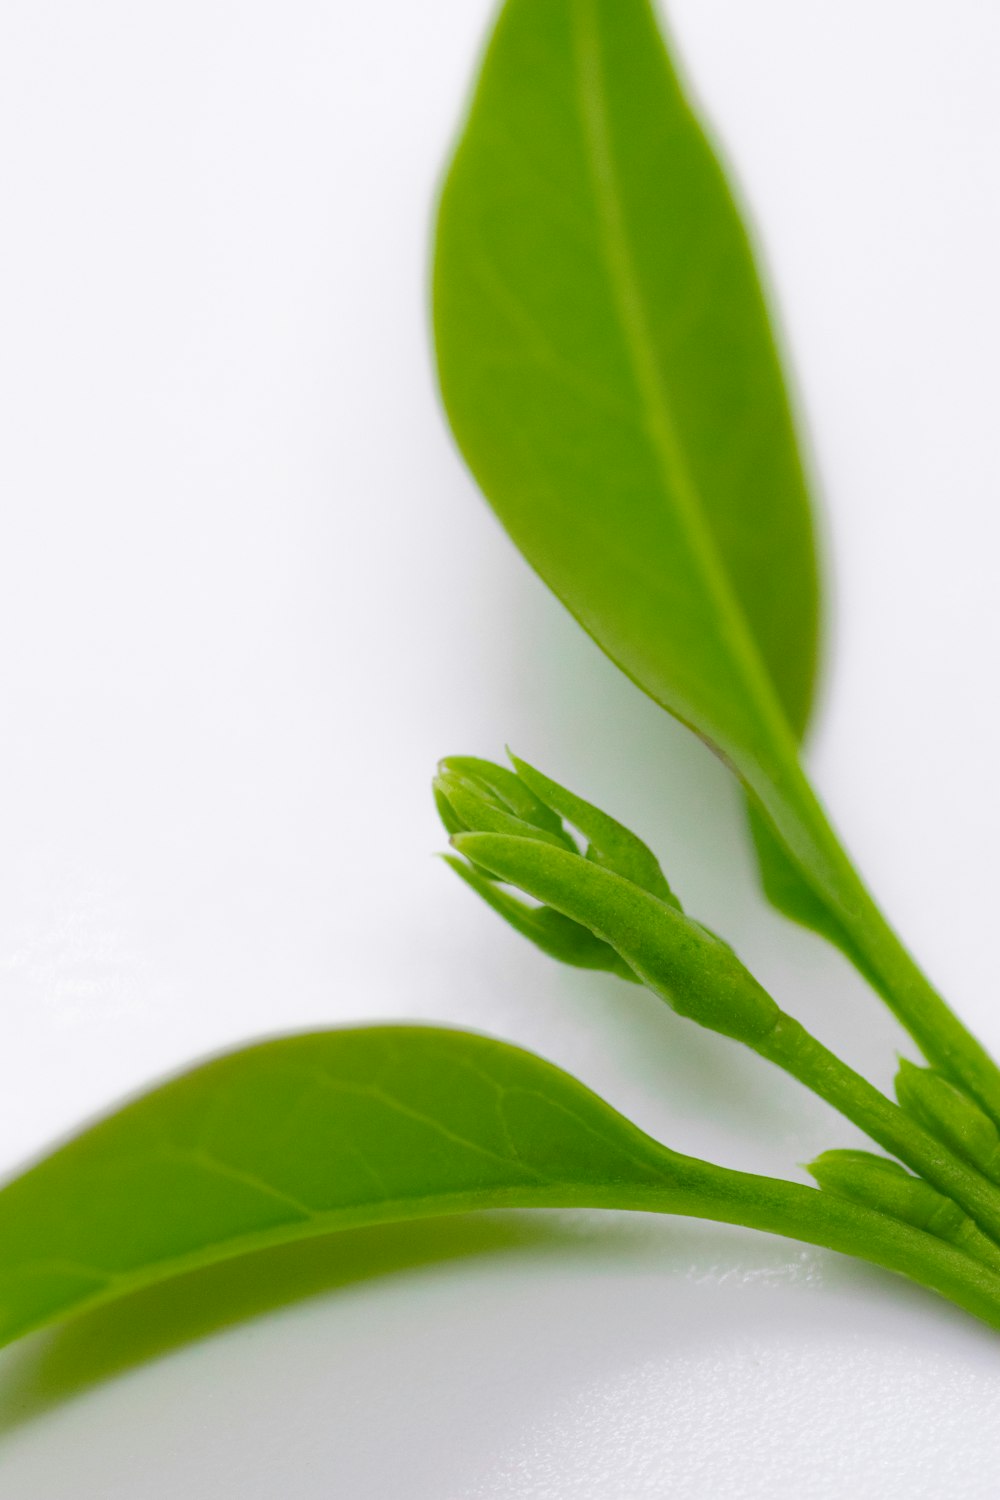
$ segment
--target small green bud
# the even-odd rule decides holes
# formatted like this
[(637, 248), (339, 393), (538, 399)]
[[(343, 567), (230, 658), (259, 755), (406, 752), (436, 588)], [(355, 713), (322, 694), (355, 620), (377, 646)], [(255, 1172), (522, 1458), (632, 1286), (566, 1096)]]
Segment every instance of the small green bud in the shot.
[(490, 794), (516, 818), (558, 835), (564, 834), (561, 817), (542, 801), (519, 776), (508, 768), (480, 758), (468, 756), (454, 756), (443, 759), (439, 764), (439, 774), (453, 773), (486, 793)]
[(874, 1209), (956, 1245), (988, 1264), (1000, 1267), (1000, 1250), (959, 1206), (922, 1179), (913, 1175), (897, 1162), (862, 1150), (829, 1150), (806, 1167), (822, 1190), (865, 1207)]
[[(514, 771), (466, 756), (442, 760), (434, 791), (454, 849), (470, 863), (449, 861), (468, 883), (515, 928), (552, 955), (579, 966), (599, 968), (640, 980), (680, 1013), (713, 1030), (754, 1044), (771, 1031), (781, 1014), (777, 1006), (720, 938), (685, 916), (654, 855), (636, 835), (608, 815), (513, 756)], [(542, 905), (531, 907), (495, 883), (515, 886)], [(563, 823), (564, 817), (588, 843), (583, 855)]]
[[(513, 837), (539, 840), (578, 853), (576, 844), (564, 828), (559, 814), (548, 807), (512, 770), (475, 757), (451, 757), (441, 760), (433, 791), (440, 816), (449, 834), (472, 831), (506, 833)], [(634, 983), (637, 978), (612, 947), (566, 915), (544, 906), (531, 906), (499, 886), (491, 872), (447, 855), (446, 862), (511, 926), (549, 956), (576, 967), (609, 972)]]
[(806, 1167), (822, 1189), (862, 1205), (880, 1210), (917, 1227), (950, 1239), (967, 1216), (958, 1206), (919, 1177), (914, 1176), (896, 1161), (862, 1150), (838, 1150), (826, 1151)]
[(537, 840), (576, 852), (576, 846), (560, 826), (555, 830), (541, 826), (537, 822), (512, 811), (509, 802), (496, 794), (490, 785), (474, 774), (444, 768), (434, 780), (433, 787), (439, 809), (443, 801), (448, 813), (443, 819), (450, 832), (465, 831), (498, 833)]
[(587, 928), (547, 906), (530, 906), (497, 884), (494, 879), (465, 860), (446, 855), (445, 861), (496, 912), (518, 932), (549, 956), (575, 967), (612, 973), (630, 982), (638, 982), (635, 975), (614, 949), (597, 937)]
[(680, 904), (670, 887), (654, 854), (635, 834), (604, 812), (543, 775), (508, 751), (519, 778), (547, 807), (567, 820), (588, 842), (586, 857), (595, 863), (613, 871), (679, 910)]
[(432, 787), (436, 808), (447, 833), (451, 835), (466, 830), (464, 825), (456, 813), (450, 802), (443, 786), (438, 784), (438, 778), (435, 778)]
[(775, 1002), (749, 973), (727, 945), (672, 905), (613, 871), (569, 851), (535, 839), (485, 831), (455, 834), (452, 846), (475, 865), (585, 927), (615, 950), (640, 980), (680, 1013), (708, 1028), (754, 1045), (772, 1030), (781, 1014)]
[(896, 1096), (901, 1107), (972, 1165), (993, 1181), (1000, 1184), (1000, 1133), (992, 1121), (965, 1093), (934, 1070), (917, 1066), (902, 1059), (895, 1083)]

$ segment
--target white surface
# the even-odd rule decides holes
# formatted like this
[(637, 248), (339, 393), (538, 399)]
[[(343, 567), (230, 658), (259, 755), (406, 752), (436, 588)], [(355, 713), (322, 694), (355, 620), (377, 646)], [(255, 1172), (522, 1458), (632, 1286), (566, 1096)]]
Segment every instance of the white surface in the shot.
[[(446, 1019), (513, 1038), (564, 1064), (673, 1145), (783, 1174), (851, 1132), (780, 1076), (609, 980), (563, 973), (518, 942), (429, 856), (441, 843), (426, 787), (435, 757), (451, 750), (497, 755), (505, 740), (647, 833), (693, 911), (726, 932), (785, 1004), (881, 1083), (890, 1079), (899, 1032), (838, 958), (762, 909), (728, 779), (701, 748), (632, 691), (567, 621), (506, 543), (457, 462), (436, 406), (426, 334), (425, 279), (430, 200), (490, 7), (482, 0), (120, 3), (10, 0), (0, 9), (0, 492), (0, 665), (5, 720), (0, 745), (0, 1162), (6, 1169), (119, 1096), (211, 1050), (275, 1030), (376, 1017)], [(1000, 1345), (968, 1319), (884, 1275), (779, 1241), (700, 1225), (552, 1216), (386, 1231), (263, 1258), (154, 1293), (0, 1356), (1, 1491), (19, 1500), (395, 1496), (418, 1500), (626, 1500), (642, 1496), (993, 1496), (999, 1444)], [(994, 956), (998, 821), (996, 401), (1000, 12), (986, 4), (674, 0), (673, 29), (742, 183), (768, 254), (826, 497), (835, 601), (827, 701), (812, 758), (821, 786), (885, 906), (984, 1039), (1000, 1047)]]

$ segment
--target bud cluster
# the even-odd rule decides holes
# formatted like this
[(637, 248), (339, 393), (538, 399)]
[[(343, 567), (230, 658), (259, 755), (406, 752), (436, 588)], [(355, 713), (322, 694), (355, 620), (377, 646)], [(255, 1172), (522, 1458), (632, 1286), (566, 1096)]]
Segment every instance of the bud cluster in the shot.
[[(434, 784), (438, 808), (458, 858), (448, 861), (479, 894), (517, 929), (549, 954), (577, 966), (603, 969), (642, 982), (678, 1012), (715, 1031), (754, 1045), (774, 1027), (781, 1011), (721, 939), (685, 914), (651, 850), (625, 826), (513, 756), (513, 770), (467, 756), (443, 760)], [(505, 887), (513, 887), (539, 904), (531, 907)], [(578, 844), (567, 824), (581, 837)]]

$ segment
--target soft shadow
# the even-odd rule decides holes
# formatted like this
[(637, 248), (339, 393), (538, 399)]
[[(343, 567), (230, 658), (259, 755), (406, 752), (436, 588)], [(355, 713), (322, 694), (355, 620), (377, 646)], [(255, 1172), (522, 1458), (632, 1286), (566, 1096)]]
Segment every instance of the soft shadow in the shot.
[(351, 1230), (250, 1254), (165, 1281), (87, 1313), (62, 1326), (35, 1334), (0, 1354), (0, 1437), (30, 1422), (48, 1410), (136, 1367), (250, 1318), (365, 1281), (462, 1259), (549, 1250), (580, 1243), (580, 1231), (549, 1215), (478, 1214)]
[(720, 1225), (665, 1219), (658, 1215), (534, 1210), (469, 1214), (343, 1231), (242, 1256), (159, 1283), (29, 1337), (0, 1353), (0, 1438), (59, 1406), (133, 1369), (258, 1316), (373, 1280), (474, 1259), (528, 1257), (534, 1262), (555, 1257), (567, 1266), (580, 1260), (637, 1264), (667, 1276), (688, 1275), (696, 1265), (707, 1279), (743, 1274), (758, 1277), (765, 1268), (787, 1260), (784, 1246), (777, 1256), (771, 1238)]
[[(735, 1317), (749, 1330), (771, 1312), (758, 1301), (761, 1285), (797, 1292), (795, 1324), (825, 1328), (829, 1319), (829, 1294), (849, 1289), (863, 1304), (872, 1297), (884, 1316), (919, 1308), (923, 1328), (928, 1317), (991, 1341), (996, 1337), (959, 1310), (900, 1278), (850, 1259), (732, 1226), (642, 1213), (535, 1211), (472, 1214), (348, 1231), (256, 1253), (166, 1281), (23, 1341), (0, 1355), (0, 1439), (25, 1427), (49, 1412), (134, 1369), (253, 1318), (382, 1278), (479, 1259), (555, 1264), (571, 1286), (573, 1268), (615, 1266), (637, 1277), (634, 1314), (623, 1318), (622, 1336), (636, 1336), (651, 1320), (650, 1299), (668, 1309), (698, 1305), (698, 1339), (708, 1345), (723, 1334), (731, 1339)], [(724, 1304), (718, 1317), (705, 1316), (719, 1296)], [(733, 1299), (741, 1285), (754, 1295)], [(674, 1322), (671, 1337), (680, 1338), (683, 1329)]]

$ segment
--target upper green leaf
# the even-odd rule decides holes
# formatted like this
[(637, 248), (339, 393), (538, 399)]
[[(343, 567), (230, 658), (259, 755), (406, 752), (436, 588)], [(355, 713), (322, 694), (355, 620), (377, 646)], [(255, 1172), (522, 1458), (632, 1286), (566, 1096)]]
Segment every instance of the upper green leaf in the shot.
[(708, 739), (771, 804), (810, 707), (816, 655), (817, 585), (811, 518), (786, 393), (748, 240), (724, 176), (681, 89), (646, 0), (507, 0), (485, 61), (475, 98), (441, 198), (434, 279), (434, 314), (441, 387), (451, 422), (466, 459), (516, 544), (602, 647), (645, 691)]

